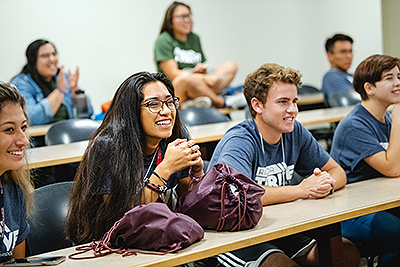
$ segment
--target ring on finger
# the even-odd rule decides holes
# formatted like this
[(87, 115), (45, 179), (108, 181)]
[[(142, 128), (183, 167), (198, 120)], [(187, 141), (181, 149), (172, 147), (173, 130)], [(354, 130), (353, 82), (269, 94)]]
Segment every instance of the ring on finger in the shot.
[(195, 151), (193, 147), (191, 147), (192, 154), (193, 153), (195, 153)]

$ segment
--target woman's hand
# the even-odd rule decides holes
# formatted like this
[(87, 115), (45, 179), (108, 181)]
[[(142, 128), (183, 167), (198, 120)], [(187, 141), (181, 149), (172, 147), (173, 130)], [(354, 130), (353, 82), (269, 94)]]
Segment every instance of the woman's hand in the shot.
[(61, 89), (64, 93), (65, 94), (67, 88), (66, 85), (66, 79), (64, 71), (64, 66), (61, 66), (59, 72), (57, 79), (57, 88)]
[(170, 143), (167, 148), (163, 161), (158, 165), (156, 169), (159, 174), (166, 179), (170, 177), (174, 173), (182, 170), (191, 166), (195, 169), (201, 168), (202, 171), (203, 162), (201, 158), (201, 154), (199, 146), (195, 144), (194, 140), (187, 141), (186, 139), (177, 139)]
[(193, 68), (192, 72), (193, 70), (193, 73), (206, 74), (207, 70), (207, 65), (204, 63), (199, 63)]
[(71, 73), (70, 69), (69, 71), (68, 69), (69, 78), (70, 79), (68, 79), (71, 92), (72, 96), (74, 96), (75, 92), (80, 89), (78, 88), (79, 72), (79, 67), (76, 67), (75, 73)]

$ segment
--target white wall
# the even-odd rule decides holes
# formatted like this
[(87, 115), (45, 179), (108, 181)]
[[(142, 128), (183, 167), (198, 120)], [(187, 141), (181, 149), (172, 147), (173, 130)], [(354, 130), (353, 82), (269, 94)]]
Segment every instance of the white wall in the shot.
[[(358, 63), (371, 54), (382, 53), (381, 0), (187, 0), (194, 15), (194, 31), (200, 35), (209, 65), (214, 66), (228, 60), (235, 60), (239, 65), (239, 70), (233, 84), (241, 84), (248, 73), (252, 71), (265, 62), (273, 62), (299, 69), (303, 74), (303, 82), (320, 87), (323, 74), (329, 69), (324, 50), (325, 39), (340, 31), (354, 37), (354, 58), (352, 72)], [(71, 0), (67, 1), (53, 0), (0, 0), (0, 80), (8, 81), (21, 70), (26, 61), (24, 53), (29, 43), (38, 38), (45, 38), (55, 43), (59, 53), (59, 62), (69, 68), (79, 65), (81, 71), (80, 86), (91, 95), (95, 110), (99, 112), (101, 103), (111, 98), (118, 85), (129, 75), (140, 70), (156, 71), (153, 61), (153, 48), (166, 10), (172, 1), (152, 0)]]

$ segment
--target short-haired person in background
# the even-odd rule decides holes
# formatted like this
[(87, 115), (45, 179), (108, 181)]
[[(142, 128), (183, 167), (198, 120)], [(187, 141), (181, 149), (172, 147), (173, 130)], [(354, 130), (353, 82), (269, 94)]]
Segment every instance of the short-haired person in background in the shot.
[(353, 75), (347, 72), (351, 66), (353, 58), (353, 39), (349, 36), (342, 34), (336, 34), (327, 40), (325, 46), (326, 54), (329, 61), (331, 65), (331, 69), (323, 76), (322, 93), (324, 94), (325, 102), (327, 101), (327, 95), (338, 94), (342, 92), (354, 91), (352, 83), (353, 81)]
[(12, 258), (25, 258), (25, 240), (28, 235), (30, 229), (27, 221), (27, 210), (29, 211), (32, 205), (31, 194), (33, 191), (33, 186), (30, 177), (30, 173), (26, 163), (25, 150), (29, 144), (29, 136), (27, 131), (28, 121), (25, 110), (25, 100), (19, 93), (16, 87), (8, 83), (0, 81), (0, 174), (1, 202), (0, 247), (0, 263)]
[[(333, 192), (332, 188), (339, 189), (345, 186), (346, 178), (343, 170), (316, 141), (308, 130), (295, 120), (298, 114), (297, 101), (297, 86), (301, 86), (301, 73), (291, 68), (286, 68), (277, 64), (267, 63), (248, 75), (243, 86), (243, 91), (247, 101), (252, 118), (238, 124), (227, 131), (215, 149), (209, 166), (222, 162), (226, 163), (253, 180), (266, 189), (265, 193), (261, 198), (263, 205), (275, 204), (310, 198), (314, 199), (323, 198)], [(297, 234), (291, 236), (226, 253), (217, 256), (218, 260), (226, 266), (232, 265), (228, 262), (242, 262), (244, 266), (256, 262), (262, 266), (307, 266), (319, 266), (318, 248), (315, 240), (303, 234)], [(359, 256), (358, 251), (352, 243), (343, 239), (345, 266), (359, 266)], [(293, 180), (294, 171), (304, 177), (299, 183)]]
[[(361, 62), (354, 73), (354, 88), (361, 96), (362, 102), (356, 105), (352, 111), (340, 122), (335, 132), (332, 145), (331, 156), (345, 169), (348, 184), (378, 177), (398, 178), (400, 174), (400, 105), (400, 59), (384, 55), (373, 55)], [(342, 222), (342, 235), (357, 244), (361, 244), (363, 248), (371, 248), (379, 254), (379, 266), (400, 266), (400, 228), (399, 209), (370, 214)], [(387, 110), (390, 105), (395, 105), (392, 111)]]
[(90, 139), (77, 173), (75, 177), (70, 204), (67, 226), (67, 232), (70, 239), (77, 244), (101, 239), (106, 231), (129, 210), (137, 205), (158, 201), (164, 201), (173, 210), (178, 195), (188, 189), (190, 184), (190, 177), (199, 177), (203, 175), (203, 163), (199, 147), (194, 140), (190, 140), (187, 132), (181, 123), (177, 109), (180, 100), (175, 96), (171, 81), (164, 74), (158, 73), (139, 72), (127, 78), (118, 88), (102, 123)]
[(210, 99), (213, 106), (220, 108), (225, 106), (234, 107), (246, 106), (243, 94), (233, 95), (224, 97), (220, 96), (223, 90), (227, 88), (236, 75), (237, 69), (237, 63), (230, 61), (224, 63), (210, 73), (205, 63), (206, 59), (203, 52), (199, 36), (192, 32), (193, 23), (191, 9), (187, 4), (175, 1), (167, 9), (158, 39), (156, 41), (154, 51), (154, 59), (157, 66), (157, 71), (165, 73), (172, 81), (176, 91), (176, 95), (180, 97), (182, 109), (191, 106), (211, 106)]
[[(78, 90), (79, 68), (77, 68), (75, 73), (64, 73), (64, 66), (58, 67), (58, 54), (54, 44), (46, 40), (38, 39), (31, 43), (27, 48), (26, 53), (27, 63), (23, 68), (21, 73), (12, 78), (11, 82), (16, 86), (26, 101), (27, 105), (27, 111), (31, 125), (38, 125), (49, 124), (61, 120), (74, 118), (73, 107), (73, 97)], [(93, 109), (88, 98), (88, 117), (92, 117)]]

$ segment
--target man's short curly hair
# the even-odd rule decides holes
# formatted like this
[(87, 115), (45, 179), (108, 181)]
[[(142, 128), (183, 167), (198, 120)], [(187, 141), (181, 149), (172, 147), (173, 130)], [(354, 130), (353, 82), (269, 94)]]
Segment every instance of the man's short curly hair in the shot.
[(275, 82), (281, 82), (286, 83), (293, 84), (300, 88), (301, 84), (301, 78), (302, 76), (299, 71), (293, 69), (288, 67), (286, 68), (277, 64), (273, 63), (266, 63), (261, 66), (255, 71), (247, 75), (247, 76), (243, 85), (243, 92), (247, 102), (251, 116), (255, 118), (256, 113), (252, 107), (251, 100), (253, 97), (259, 100), (263, 104), (265, 104), (269, 90)]

